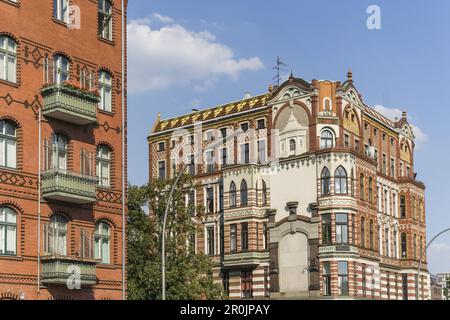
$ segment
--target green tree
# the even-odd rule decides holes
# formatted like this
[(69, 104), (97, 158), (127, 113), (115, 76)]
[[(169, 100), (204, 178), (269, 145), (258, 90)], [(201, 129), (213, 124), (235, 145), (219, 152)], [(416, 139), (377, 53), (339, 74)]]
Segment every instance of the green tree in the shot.
[[(174, 180), (157, 180), (141, 187), (131, 185), (128, 190), (128, 210), (127, 233), (128, 257), (127, 277), (128, 289), (128, 299), (134, 300), (151, 299), (161, 299), (161, 238), (164, 213), (167, 201), (168, 191)], [(166, 233), (166, 298), (175, 300), (182, 299), (223, 299), (222, 287), (213, 282), (212, 262), (205, 254), (196, 254), (191, 240), (195, 232), (195, 226), (190, 213), (193, 208), (186, 205), (186, 192), (193, 187), (192, 179), (185, 174), (180, 179), (174, 191), (167, 221)], [(197, 212), (201, 215), (204, 208), (197, 208)]]

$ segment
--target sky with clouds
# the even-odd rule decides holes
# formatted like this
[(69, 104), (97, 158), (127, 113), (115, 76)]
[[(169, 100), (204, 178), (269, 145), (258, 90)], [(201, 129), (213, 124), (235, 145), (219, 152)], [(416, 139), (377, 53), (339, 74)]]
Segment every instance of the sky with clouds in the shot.
[[(266, 92), (275, 74), (272, 68), (279, 55), (288, 66), (283, 73), (284, 77), (292, 70), (295, 76), (310, 81), (314, 79), (345, 80), (348, 69), (352, 69), (354, 82), (366, 103), (390, 118), (400, 117), (402, 111), (406, 109), (416, 137), (415, 169), (419, 179), (425, 182), (428, 239), (450, 225), (450, 214), (447, 201), (450, 197), (450, 169), (450, 136), (448, 131), (450, 78), (450, 0), (438, 0), (423, 2), (375, 0), (356, 0), (338, 1), (328, 0), (308, 1), (293, 0), (278, 2), (251, 0), (212, 1), (208, 0), (129, 0), (128, 16), (128, 105), (129, 179), (132, 184), (144, 184), (148, 176), (148, 153), (146, 138), (160, 111), (162, 119), (189, 112), (193, 108), (203, 108), (241, 99), (247, 91), (255, 95)], [(450, 234), (439, 238), (429, 248), (430, 271), (435, 272), (450, 272)], [(366, 23), (368, 16), (366, 10), (373, 3), (381, 8), (381, 30), (368, 30)]]

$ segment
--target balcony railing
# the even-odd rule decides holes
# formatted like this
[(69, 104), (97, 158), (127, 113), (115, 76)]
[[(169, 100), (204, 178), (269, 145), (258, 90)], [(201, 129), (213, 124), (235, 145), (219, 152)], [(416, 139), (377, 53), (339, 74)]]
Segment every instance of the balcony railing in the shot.
[(269, 259), (269, 251), (247, 251), (249, 252), (233, 253), (224, 253), (223, 264), (225, 266), (247, 266), (254, 265), (252, 266), (258, 265), (263, 262), (267, 262)]
[(94, 259), (93, 238), (86, 230), (82, 229), (80, 235), (79, 241), (75, 242), (78, 246), (76, 256), (70, 256), (66, 255), (67, 245), (66, 235), (63, 229), (57, 229), (56, 226), (49, 224), (43, 226), (43, 252), (41, 256), (42, 265), (41, 278), (42, 283), (49, 285), (73, 285), (75, 288), (77, 284), (84, 286), (88, 286), (97, 284), (96, 271), (96, 265), (99, 261)]
[(41, 94), (44, 100), (43, 113), (46, 116), (54, 118), (78, 125), (84, 125), (95, 122), (97, 121), (96, 116), (98, 103), (100, 102), (100, 98), (94, 93), (66, 84), (52, 84), (44, 86), (41, 90)]
[(79, 174), (65, 170), (51, 169), (42, 173), (42, 194), (45, 199), (61, 201), (79, 204), (86, 204), (96, 202), (96, 193), (97, 177)]

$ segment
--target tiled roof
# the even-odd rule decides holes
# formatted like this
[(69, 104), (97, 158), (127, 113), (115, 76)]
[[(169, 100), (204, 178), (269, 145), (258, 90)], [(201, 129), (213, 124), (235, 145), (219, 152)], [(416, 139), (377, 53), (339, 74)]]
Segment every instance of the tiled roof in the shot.
[(270, 92), (262, 95), (256, 96), (246, 99), (198, 111), (178, 117), (167, 119), (157, 121), (152, 131), (153, 134), (193, 124), (199, 121), (208, 121), (219, 117), (226, 116), (254, 109), (265, 105), (272, 94)]
[(364, 110), (365, 112), (384, 124), (392, 128), (394, 128), (396, 127), (396, 123), (386, 117), (371, 107), (365, 106)]

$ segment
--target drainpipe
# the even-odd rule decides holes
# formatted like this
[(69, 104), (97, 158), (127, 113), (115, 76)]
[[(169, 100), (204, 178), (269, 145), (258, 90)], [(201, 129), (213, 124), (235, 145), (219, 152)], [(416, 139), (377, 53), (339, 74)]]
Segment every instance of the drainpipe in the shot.
[(122, 80), (122, 91), (121, 95), (122, 105), (122, 300), (126, 300), (125, 283), (125, 259), (126, 253), (125, 249), (126, 245), (125, 228), (125, 209), (126, 203), (125, 188), (125, 172), (126, 168), (125, 163), (125, 9), (124, 0), (122, 0), (121, 3), (122, 19), (121, 26), (122, 30), (121, 31), (122, 37), (121, 41), (122, 51), (121, 64), (122, 62)]
[(40, 294), (40, 252), (41, 244), (40, 246), (41, 238), (40, 226), (41, 224), (41, 155), (42, 141), (41, 136), (42, 110), (43, 109), (39, 108), (38, 115), (38, 197), (38, 216), (37, 239), (37, 250), (38, 248), (37, 255), (37, 293)]

